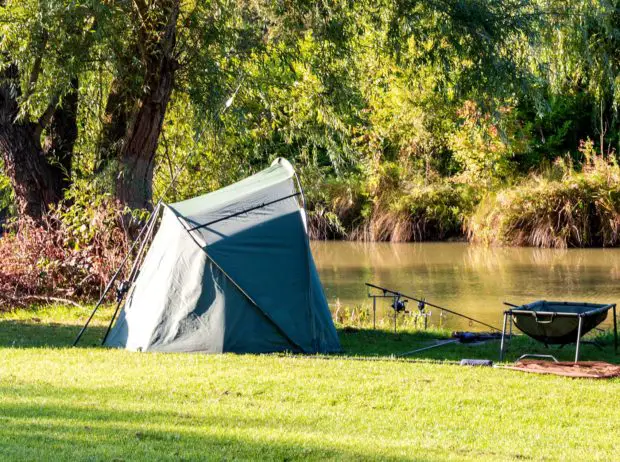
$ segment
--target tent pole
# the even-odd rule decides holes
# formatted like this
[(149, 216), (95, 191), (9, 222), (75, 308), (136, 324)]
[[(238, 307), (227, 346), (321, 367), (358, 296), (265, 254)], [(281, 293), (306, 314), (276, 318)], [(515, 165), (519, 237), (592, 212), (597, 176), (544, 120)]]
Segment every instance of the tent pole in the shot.
[(188, 233), (190, 237), (205, 254), (208, 260), (233, 284), (250, 302), (254, 306), (255, 306), (259, 313), (267, 319), (276, 329), (293, 347), (298, 349), (301, 353), (307, 353), (297, 342), (293, 341), (290, 337), (259, 305), (221, 266), (212, 258), (206, 250), (206, 246), (200, 243), (193, 233), (189, 231), (180, 220), (181, 220), (177, 215), (177, 218)]
[(186, 228), (187, 232), (192, 232), (200, 229), (205, 228), (229, 219), (234, 218), (265, 207), (300, 195), (302, 193), (294, 193), (281, 198), (252, 207), (232, 214), (212, 221), (207, 223), (200, 224), (190, 228)]

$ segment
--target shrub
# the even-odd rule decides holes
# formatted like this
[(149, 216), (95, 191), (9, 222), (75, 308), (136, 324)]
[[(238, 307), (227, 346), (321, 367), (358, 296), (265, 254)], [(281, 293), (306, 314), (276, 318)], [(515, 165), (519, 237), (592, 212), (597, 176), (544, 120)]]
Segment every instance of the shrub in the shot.
[(562, 248), (596, 246), (615, 246), (620, 244), (620, 169), (615, 161), (602, 156), (586, 155), (586, 160), (581, 172), (574, 171), (572, 165), (556, 160), (555, 168), (546, 176), (541, 175), (531, 176), (525, 183), (504, 190), (482, 201), (476, 213), (467, 223), (467, 234), (470, 241), (490, 244)]
[(74, 300), (91, 299), (97, 297), (113, 272), (118, 266), (128, 250), (132, 235), (142, 216), (130, 214), (107, 195), (97, 195), (83, 189), (69, 194), (67, 202), (51, 209), (40, 223), (26, 218), (13, 221), (8, 227), (8, 231), (0, 240), (0, 307), (8, 308), (33, 302), (53, 300), (62, 297)]
[(461, 168), (460, 180), (470, 184), (482, 184), (488, 187), (493, 187), (510, 178), (516, 166), (513, 160), (515, 153), (527, 151), (529, 142), (526, 130), (522, 127), (513, 108), (509, 107), (500, 107), (494, 116), (484, 111), (474, 101), (466, 101), (457, 112), (462, 124), (449, 136), (449, 144), (454, 159)]
[(325, 179), (304, 177), (305, 183), (311, 186), (306, 190), (308, 213), (308, 227), (310, 239), (320, 239), (347, 238), (350, 232), (362, 218), (368, 200), (363, 182), (357, 175), (344, 178), (329, 178)]
[(440, 181), (429, 184), (411, 184), (401, 191), (394, 191), (390, 194), (384, 194), (375, 201), (372, 213), (364, 223), (352, 233), (351, 238), (375, 241), (405, 242), (414, 241), (439, 240), (464, 236), (462, 228), (465, 217), (474, 209), (477, 199), (477, 193), (475, 189), (467, 185), (459, 184), (448, 181)]

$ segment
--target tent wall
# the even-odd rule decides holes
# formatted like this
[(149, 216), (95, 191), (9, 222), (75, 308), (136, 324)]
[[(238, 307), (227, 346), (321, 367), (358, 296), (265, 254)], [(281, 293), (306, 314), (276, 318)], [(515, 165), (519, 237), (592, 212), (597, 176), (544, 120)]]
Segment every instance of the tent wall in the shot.
[(178, 352), (263, 352), (293, 350), (294, 348), (207, 257), (206, 253), (198, 250), (195, 241), (190, 237), (171, 211), (166, 210), (159, 230), (146, 257), (137, 280), (117, 321), (106, 343), (110, 346), (124, 347), (131, 350)]

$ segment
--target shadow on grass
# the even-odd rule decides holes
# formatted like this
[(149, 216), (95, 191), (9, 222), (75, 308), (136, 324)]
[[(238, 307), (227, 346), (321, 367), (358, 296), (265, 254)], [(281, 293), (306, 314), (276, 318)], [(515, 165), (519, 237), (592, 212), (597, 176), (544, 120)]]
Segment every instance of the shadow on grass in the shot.
[[(338, 330), (344, 353), (335, 356), (342, 358), (352, 357), (357, 359), (368, 358), (380, 359), (397, 357), (406, 360), (459, 361), (465, 358), (499, 360), (500, 340), (494, 340), (478, 343), (444, 343), (451, 340), (449, 332), (432, 330), (408, 331), (400, 331), (396, 333), (392, 331), (345, 327)], [(2, 320), (0, 324), (0, 347), (27, 348), (52, 347), (61, 348), (71, 346), (82, 325), (55, 323), (35, 323), (28, 321)], [(555, 356), (558, 360), (573, 361), (575, 352), (575, 345), (568, 345), (563, 348), (552, 346), (548, 348), (524, 335), (515, 335), (508, 344), (505, 361), (513, 361), (525, 353)], [(620, 364), (620, 355), (614, 354), (613, 337), (611, 333), (596, 336), (601, 348), (588, 344), (582, 344), (580, 359), (586, 361), (600, 360)], [(93, 326), (88, 329), (79, 343), (79, 347), (99, 347), (106, 328), (102, 326)], [(400, 356), (404, 353), (439, 344), (439, 346), (416, 353)]]
[[(306, 432), (307, 428), (292, 417), (277, 421), (255, 415), (222, 417), (222, 415), (202, 415), (194, 411), (163, 412), (125, 409), (125, 410), (79, 406), (71, 403), (40, 405), (41, 400), (47, 399), (45, 395), (36, 396), (37, 404), (0, 404), (0, 452), (5, 460), (49, 460), (53, 453), (53, 460), (246, 460), (361, 460), (373, 458), (361, 451), (324, 442), (305, 442), (301, 446), (292, 433)], [(15, 392), (8, 388), (2, 391), (12, 398)], [(384, 461), (398, 459), (383, 456)], [(88, 390), (77, 390), (90, 394)]]
[[(345, 356), (374, 357), (401, 357), (405, 359), (420, 359), (440, 361), (459, 361), (464, 358), (471, 359), (489, 359), (495, 361), (499, 361), (500, 340), (493, 340), (477, 343), (443, 343), (452, 340), (448, 332), (434, 331), (404, 331), (395, 333), (391, 331), (366, 329), (343, 328), (338, 331)], [(575, 345), (568, 345), (562, 348), (555, 346), (545, 347), (542, 343), (535, 341), (524, 335), (514, 335), (507, 345), (505, 361), (510, 362), (527, 353), (531, 354), (552, 355), (561, 361), (573, 361), (575, 353)], [(615, 363), (620, 363), (620, 355), (614, 354), (613, 334), (607, 333), (595, 337), (601, 348), (594, 345), (582, 343), (580, 356), (580, 360), (588, 361), (599, 360)], [(417, 349), (429, 347), (435, 345), (440, 346), (404, 356), (398, 356)]]
[[(0, 347), (26, 348), (49, 347), (71, 347), (82, 326), (78, 325), (58, 323), (39, 323), (31, 321), (1, 320), (0, 323)], [(101, 342), (105, 333), (106, 328), (101, 326), (93, 326), (88, 328), (80, 341), (79, 346), (84, 347), (100, 346)]]

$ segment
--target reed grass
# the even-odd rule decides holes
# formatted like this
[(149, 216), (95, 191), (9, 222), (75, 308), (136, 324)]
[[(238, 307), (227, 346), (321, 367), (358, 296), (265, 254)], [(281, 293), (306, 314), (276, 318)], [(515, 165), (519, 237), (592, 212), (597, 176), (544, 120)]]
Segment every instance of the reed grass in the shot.
[(385, 192), (375, 199), (372, 214), (357, 228), (351, 232), (350, 238), (354, 240), (403, 242), (412, 242), (458, 238), (463, 237), (462, 226), (465, 218), (475, 207), (477, 194), (475, 189), (467, 185), (454, 183), (447, 181), (440, 181), (432, 184), (413, 183), (404, 185), (402, 189)]
[(476, 189), (468, 185), (439, 180), (426, 185), (421, 179), (384, 181), (374, 188), (370, 188), (358, 178), (354, 180), (332, 181), (321, 186), (321, 197), (317, 200), (316, 193), (312, 198), (309, 215), (309, 234), (312, 239), (342, 238), (351, 240), (405, 242), (440, 240), (463, 237), (462, 225), (465, 219), (474, 209), (477, 202), (478, 193)]
[(608, 247), (620, 245), (620, 169), (615, 161), (601, 156), (592, 156), (578, 172), (569, 163), (557, 162), (550, 172), (530, 176), (527, 181), (490, 195), (481, 202), (476, 212), (466, 223), (467, 237), (472, 242), (496, 245), (545, 247), (552, 248), (585, 247)]

